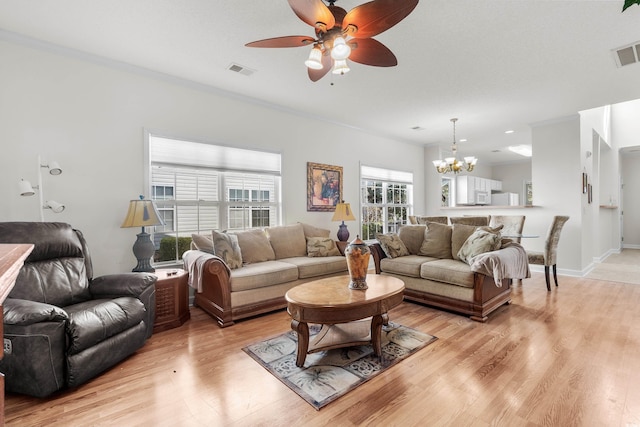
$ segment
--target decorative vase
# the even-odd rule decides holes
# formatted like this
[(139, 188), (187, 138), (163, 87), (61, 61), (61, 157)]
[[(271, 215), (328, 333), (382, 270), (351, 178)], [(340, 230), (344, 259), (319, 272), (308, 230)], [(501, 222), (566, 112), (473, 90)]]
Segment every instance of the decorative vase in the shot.
[(366, 281), (367, 272), (369, 264), (369, 260), (371, 252), (368, 246), (357, 236), (347, 247), (345, 251), (345, 255), (350, 276), (349, 289), (359, 289), (363, 290), (368, 288)]

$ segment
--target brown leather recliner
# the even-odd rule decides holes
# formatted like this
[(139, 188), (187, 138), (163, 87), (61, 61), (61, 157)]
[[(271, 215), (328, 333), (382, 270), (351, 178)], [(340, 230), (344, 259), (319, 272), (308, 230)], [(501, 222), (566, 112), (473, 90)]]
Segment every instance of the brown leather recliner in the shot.
[(121, 361), (141, 347), (152, 334), (155, 311), (155, 275), (141, 273), (129, 273), (109, 275), (94, 278), (90, 254), (82, 233), (65, 223), (0, 222), (0, 243), (33, 243), (34, 247), (19, 274), (14, 287), (4, 304), (4, 327), (5, 353), (0, 365), (0, 369), (5, 375), (5, 385), (7, 391), (43, 397), (63, 388), (78, 386)]

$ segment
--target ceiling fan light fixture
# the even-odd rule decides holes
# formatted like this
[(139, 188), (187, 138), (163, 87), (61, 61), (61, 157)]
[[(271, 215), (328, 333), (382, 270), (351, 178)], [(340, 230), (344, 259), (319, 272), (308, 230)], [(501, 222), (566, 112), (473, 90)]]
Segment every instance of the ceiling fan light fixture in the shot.
[(339, 36), (334, 39), (333, 43), (333, 47), (331, 51), (331, 55), (334, 60), (346, 60), (349, 56), (351, 52), (351, 48), (347, 45), (345, 39), (341, 36)]
[(333, 67), (332, 73), (338, 75), (343, 75), (349, 72), (351, 68), (349, 68), (346, 60), (335, 60), (334, 69)]
[(314, 46), (310, 52), (308, 59), (305, 61), (305, 65), (309, 68), (319, 70), (323, 68), (322, 61), (322, 51), (319, 46)]

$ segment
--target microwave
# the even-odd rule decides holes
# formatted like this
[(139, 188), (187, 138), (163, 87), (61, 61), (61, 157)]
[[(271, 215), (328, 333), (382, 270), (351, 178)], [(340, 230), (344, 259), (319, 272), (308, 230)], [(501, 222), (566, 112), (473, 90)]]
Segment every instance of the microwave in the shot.
[(476, 191), (475, 203), (478, 205), (486, 205), (490, 204), (490, 193), (489, 193), (485, 191)]

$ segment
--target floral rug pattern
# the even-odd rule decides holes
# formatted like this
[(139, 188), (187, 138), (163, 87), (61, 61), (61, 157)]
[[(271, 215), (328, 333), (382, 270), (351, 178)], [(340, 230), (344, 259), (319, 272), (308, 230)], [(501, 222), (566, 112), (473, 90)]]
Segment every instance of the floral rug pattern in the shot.
[[(308, 354), (304, 366), (300, 368), (296, 367), (297, 336), (294, 331), (289, 331), (278, 336), (247, 346), (243, 350), (266, 369), (310, 404), (317, 410), (384, 371), (420, 349), (435, 341), (438, 338), (401, 325), (390, 322), (382, 328), (382, 357), (375, 356), (371, 345), (335, 349)], [(320, 330), (320, 325), (310, 325), (310, 342)]]

